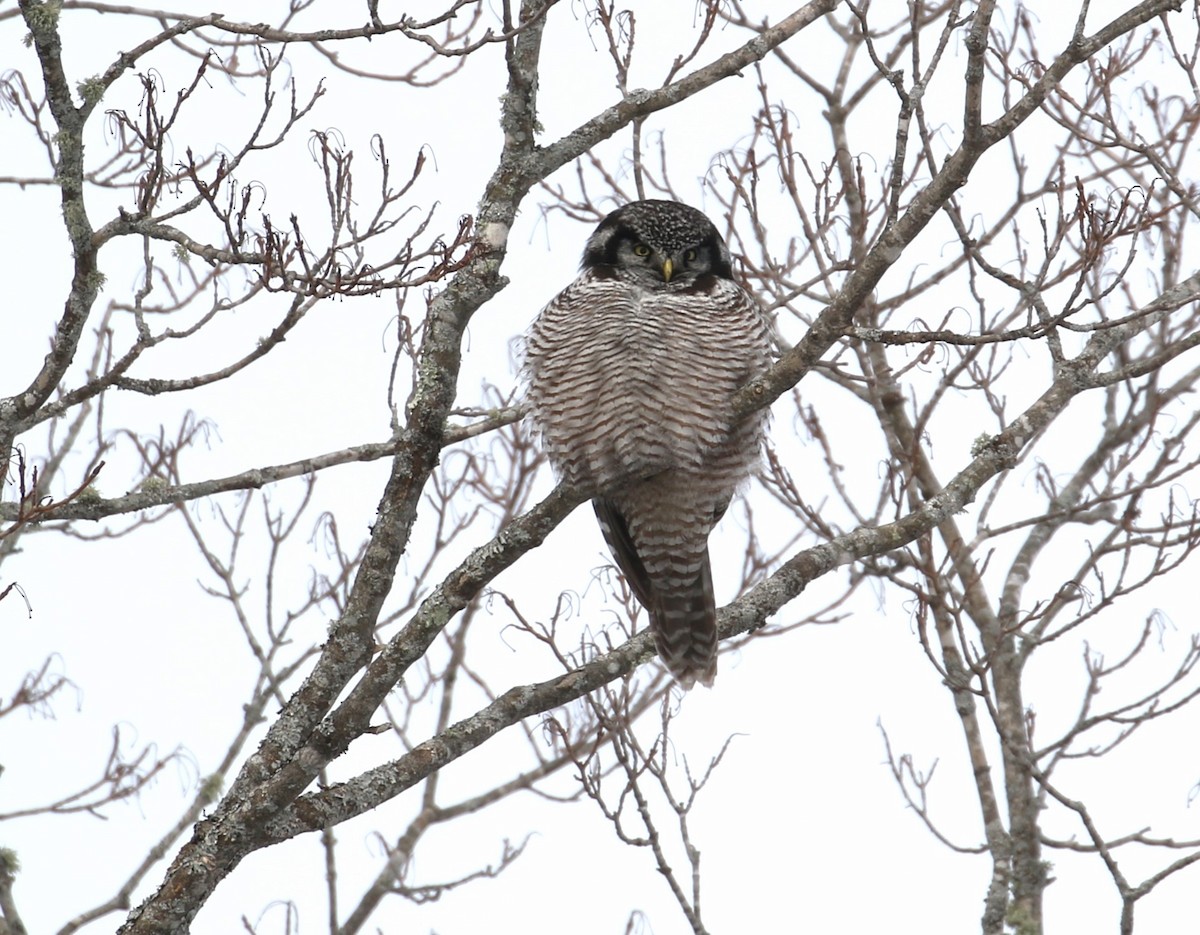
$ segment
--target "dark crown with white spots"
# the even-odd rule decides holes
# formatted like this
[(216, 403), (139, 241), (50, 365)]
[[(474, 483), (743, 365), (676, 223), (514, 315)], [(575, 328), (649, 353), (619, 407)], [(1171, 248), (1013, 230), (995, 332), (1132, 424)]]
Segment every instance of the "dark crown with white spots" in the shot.
[(588, 241), (581, 264), (585, 268), (614, 264), (617, 246), (623, 239), (643, 242), (669, 256), (689, 248), (704, 246), (709, 247), (713, 266), (710, 272), (723, 278), (732, 278), (728, 248), (712, 222), (701, 211), (679, 202), (664, 200), (644, 200), (627, 204), (608, 215), (598, 226)]

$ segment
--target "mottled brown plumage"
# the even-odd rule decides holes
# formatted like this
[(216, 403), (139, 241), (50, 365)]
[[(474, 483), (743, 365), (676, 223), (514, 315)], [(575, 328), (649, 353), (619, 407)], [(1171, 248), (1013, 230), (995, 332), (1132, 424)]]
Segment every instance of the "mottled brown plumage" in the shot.
[(526, 361), (531, 411), (550, 459), (563, 480), (595, 490), (594, 505), (604, 536), (634, 593), (648, 612), (659, 655), (676, 679), (688, 689), (698, 680), (710, 686), (716, 673), (717, 629), (707, 539), (759, 456), (766, 414), (760, 411), (734, 427), (730, 404), (739, 387), (768, 367), (771, 350), (769, 325), (757, 303), (733, 280), (728, 249), (713, 225), (700, 211), (672, 201), (640, 201), (625, 206), (605, 218), (586, 244), (581, 275), (544, 308), (529, 334)]

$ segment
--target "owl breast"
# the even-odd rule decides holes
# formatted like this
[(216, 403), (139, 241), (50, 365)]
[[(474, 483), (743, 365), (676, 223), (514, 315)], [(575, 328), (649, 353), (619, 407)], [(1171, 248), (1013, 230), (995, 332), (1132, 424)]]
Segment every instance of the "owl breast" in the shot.
[[(648, 289), (627, 281), (585, 273), (543, 312), (530, 338), (526, 363), (531, 376), (530, 400), (549, 455), (565, 481), (588, 483), (603, 491), (631, 478), (646, 477), (671, 469), (698, 470), (728, 446), (732, 396), (752, 371), (763, 365), (757, 348), (739, 348), (736, 335), (762, 322), (757, 310), (745, 304), (737, 287), (706, 276), (708, 288)], [(730, 321), (741, 313), (747, 321)]]

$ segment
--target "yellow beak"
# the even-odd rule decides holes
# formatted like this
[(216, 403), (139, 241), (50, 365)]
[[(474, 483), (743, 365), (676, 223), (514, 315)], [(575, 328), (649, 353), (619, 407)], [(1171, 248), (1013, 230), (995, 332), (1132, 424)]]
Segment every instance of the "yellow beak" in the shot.
[(673, 271), (673, 266), (672, 262), (669, 258), (664, 260), (661, 267), (664, 280), (668, 282), (670, 281)]

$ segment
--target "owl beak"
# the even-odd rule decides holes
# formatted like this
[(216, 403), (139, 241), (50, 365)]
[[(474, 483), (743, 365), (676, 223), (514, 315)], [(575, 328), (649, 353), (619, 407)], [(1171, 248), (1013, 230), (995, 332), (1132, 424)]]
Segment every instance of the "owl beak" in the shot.
[(673, 265), (671, 259), (668, 258), (663, 260), (662, 266), (661, 268), (664, 280), (669, 282), (673, 273)]

